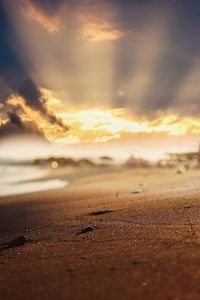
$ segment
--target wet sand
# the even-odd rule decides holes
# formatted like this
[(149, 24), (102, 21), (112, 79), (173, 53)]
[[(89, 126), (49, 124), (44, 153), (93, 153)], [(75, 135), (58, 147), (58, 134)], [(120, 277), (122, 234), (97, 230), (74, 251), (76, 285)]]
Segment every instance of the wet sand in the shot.
[[(77, 299), (143, 299), (158, 299), (191, 300), (200, 299), (200, 219), (200, 170), (189, 171), (184, 174), (178, 175), (174, 170), (158, 169), (142, 169), (130, 170), (108, 168), (110, 169), (77, 170), (65, 175), (65, 171), (54, 173), (53, 177), (65, 178), (71, 183), (67, 187), (57, 190), (46, 191), (23, 195), (0, 198), (0, 242), (14, 238), (19, 235), (25, 235), (29, 241), (23, 246), (0, 252), (0, 300), (31, 299)], [(94, 230), (85, 234), (76, 235), (86, 225), (92, 225)]]

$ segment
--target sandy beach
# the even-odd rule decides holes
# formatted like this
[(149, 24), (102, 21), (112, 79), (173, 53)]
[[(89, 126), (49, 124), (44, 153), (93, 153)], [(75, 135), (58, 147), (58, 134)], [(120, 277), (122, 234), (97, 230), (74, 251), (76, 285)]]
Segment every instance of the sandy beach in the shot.
[[(158, 169), (154, 168), (133, 169), (110, 168), (76, 169), (66, 173), (65, 169), (56, 171), (51, 176), (69, 180), (69, 185), (60, 189), (0, 198), (0, 244), (21, 235), (25, 236), (27, 240), (24, 246), (8, 249), (0, 252), (0, 300), (55, 299), (103, 299), (132, 299), (136, 300), (153, 299), (195, 300), (200, 298), (200, 289), (199, 285), (200, 275), (200, 205), (199, 201), (200, 193), (200, 170), (190, 170), (183, 174), (177, 174), (174, 169)], [(93, 230), (87, 233), (77, 235), (84, 226), (91, 226)]]

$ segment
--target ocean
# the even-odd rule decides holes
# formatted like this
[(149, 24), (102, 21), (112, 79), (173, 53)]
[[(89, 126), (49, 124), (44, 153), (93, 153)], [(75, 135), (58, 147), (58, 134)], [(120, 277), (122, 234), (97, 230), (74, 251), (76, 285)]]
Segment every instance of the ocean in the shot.
[(50, 173), (51, 169), (41, 169), (40, 167), (9, 164), (0, 164), (0, 197), (14, 195), (34, 192), (61, 188), (69, 184), (68, 182), (58, 178), (50, 179), (46, 179)]

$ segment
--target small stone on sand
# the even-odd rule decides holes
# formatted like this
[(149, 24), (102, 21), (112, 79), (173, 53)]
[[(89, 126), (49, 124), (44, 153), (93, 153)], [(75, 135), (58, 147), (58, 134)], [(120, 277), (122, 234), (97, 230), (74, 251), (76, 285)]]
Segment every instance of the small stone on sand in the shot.
[(15, 239), (0, 245), (0, 249), (8, 249), (24, 245), (26, 242), (26, 238), (23, 236), (19, 236), (15, 238)]
[(192, 205), (188, 205), (184, 206), (184, 209), (188, 209), (192, 207)]
[(137, 194), (142, 193), (142, 190), (140, 189), (136, 189), (132, 191), (131, 194)]
[(95, 230), (95, 227), (91, 225), (87, 226), (86, 226), (81, 229), (76, 235), (84, 234)]
[(96, 216), (105, 214), (113, 212), (112, 210), (99, 210), (101, 211), (97, 211), (89, 213), (90, 216)]

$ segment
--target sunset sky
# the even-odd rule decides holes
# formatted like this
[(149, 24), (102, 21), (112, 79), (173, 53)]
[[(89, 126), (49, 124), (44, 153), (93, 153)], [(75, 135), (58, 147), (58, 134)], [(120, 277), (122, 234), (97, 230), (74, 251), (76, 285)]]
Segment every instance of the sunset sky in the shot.
[(96, 151), (100, 149), (108, 153), (115, 148), (128, 149), (127, 154), (135, 151), (147, 157), (149, 152), (159, 156), (159, 152), (195, 150), (200, 142), (200, 42), (199, 34), (200, 22), (200, 4), (198, 0), (157, 1), (149, 0), (44, 0), (0, 0), (0, 139), (3, 140), (10, 136), (20, 139), (24, 134), (38, 136), (62, 148), (69, 147), (78, 151)]

